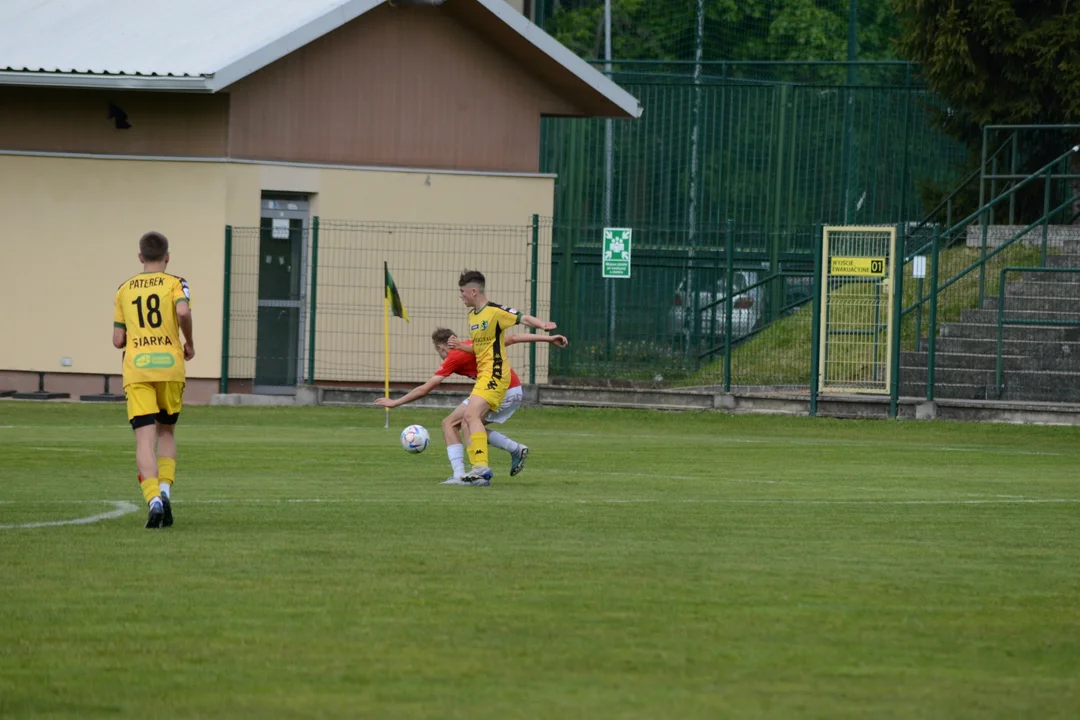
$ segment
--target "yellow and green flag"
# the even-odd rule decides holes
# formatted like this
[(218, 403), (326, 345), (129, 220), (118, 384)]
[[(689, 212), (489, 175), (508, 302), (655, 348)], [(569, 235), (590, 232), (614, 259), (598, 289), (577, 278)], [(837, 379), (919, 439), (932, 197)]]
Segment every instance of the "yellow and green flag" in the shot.
[(409, 318), (393, 280), (388, 270), (386, 263), (384, 261), (385, 285), (385, 295), (394, 316), (403, 318), (408, 323)]

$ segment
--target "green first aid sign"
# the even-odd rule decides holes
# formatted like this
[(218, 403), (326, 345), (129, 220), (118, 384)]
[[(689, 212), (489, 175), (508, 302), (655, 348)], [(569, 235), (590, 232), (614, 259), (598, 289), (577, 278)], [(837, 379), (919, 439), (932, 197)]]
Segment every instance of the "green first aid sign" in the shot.
[(629, 278), (631, 274), (631, 241), (632, 229), (626, 228), (604, 228), (603, 233), (602, 256), (602, 277), (607, 278)]

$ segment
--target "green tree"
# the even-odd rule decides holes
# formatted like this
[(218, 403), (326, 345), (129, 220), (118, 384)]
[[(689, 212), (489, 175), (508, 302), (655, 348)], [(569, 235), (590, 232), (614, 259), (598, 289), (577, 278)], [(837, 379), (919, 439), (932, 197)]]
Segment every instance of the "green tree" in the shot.
[[(844, 60), (847, 55), (848, 0), (704, 0), (703, 59), (708, 60)], [(612, 52), (614, 59), (691, 60), (695, 58), (698, 0), (612, 0)], [(537, 20), (562, 43), (585, 58), (600, 58), (603, 53), (603, 0), (547, 0), (541, 4)], [(859, 59), (895, 59), (892, 42), (898, 31), (896, 16), (886, 0), (857, 0)]]
[[(988, 124), (1055, 124), (1080, 122), (1080, 4), (1075, 0), (1041, 0), (1032, 3), (1009, 0), (893, 0), (900, 18), (901, 32), (897, 46), (902, 55), (922, 66), (922, 73), (931, 90), (944, 100), (945, 107), (937, 113), (944, 131), (966, 144), (969, 151), (968, 171), (978, 168), (981, 161), (982, 127)], [(1045, 165), (1080, 137), (1047, 131), (1022, 133), (1019, 172), (1031, 172)], [(1020, 218), (1032, 221), (1042, 214), (1042, 188), (1033, 185), (1019, 194)], [(951, 188), (927, 186), (922, 189), (923, 202), (931, 206)], [(973, 211), (978, 202), (975, 193), (962, 202), (962, 211)]]
[(1039, 0), (1035, 2), (1017, 2), (1013, 0), (892, 0), (900, 16), (901, 30), (897, 46), (903, 56), (920, 64), (929, 87), (950, 104), (944, 119), (948, 131), (962, 141), (977, 142), (984, 123), (1064, 123), (1080, 121), (1080, 4), (1075, 0)]

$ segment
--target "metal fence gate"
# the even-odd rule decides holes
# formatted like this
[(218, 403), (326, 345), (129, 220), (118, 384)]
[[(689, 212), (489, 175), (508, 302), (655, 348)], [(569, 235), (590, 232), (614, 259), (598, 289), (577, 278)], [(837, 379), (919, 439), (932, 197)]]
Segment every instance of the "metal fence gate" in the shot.
[(892, 306), (896, 228), (892, 226), (825, 226), (823, 233), (823, 281), (821, 285), (820, 368), (819, 391), (823, 393), (863, 393), (886, 394), (890, 392), (891, 371), (889, 358), (893, 329)]

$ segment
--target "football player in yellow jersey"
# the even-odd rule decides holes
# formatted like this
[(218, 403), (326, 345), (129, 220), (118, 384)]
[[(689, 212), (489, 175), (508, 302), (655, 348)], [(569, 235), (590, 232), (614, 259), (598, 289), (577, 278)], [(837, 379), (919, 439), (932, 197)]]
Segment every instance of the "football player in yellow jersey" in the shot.
[(511, 372), (505, 352), (505, 330), (520, 322), (525, 326), (547, 331), (556, 330), (556, 324), (489, 302), (485, 294), (485, 277), (481, 272), (465, 270), (459, 278), (459, 294), (464, 304), (469, 307), (468, 322), (477, 365), (477, 378), (465, 411), (464, 423), (468, 429), (470, 439), (469, 454), (473, 469), (461, 479), (471, 485), (488, 486), (493, 475), (488, 458), (488, 440), (483, 420), (486, 415), (500, 407), (511, 380)]
[[(161, 233), (147, 232), (139, 241), (139, 259), (143, 264), (143, 272), (124, 282), (116, 292), (115, 303), (113, 345), (123, 351), (123, 379), (129, 420), (136, 438), (136, 461), (141, 489), (149, 508), (146, 528), (168, 527), (173, 524), (170, 496), (175, 477), (176, 455), (175, 428), (181, 409), (186, 378), (185, 361), (194, 357), (189, 287), (184, 279), (164, 272), (169, 261), (168, 241)], [(181, 330), (185, 339), (181, 345)]]

